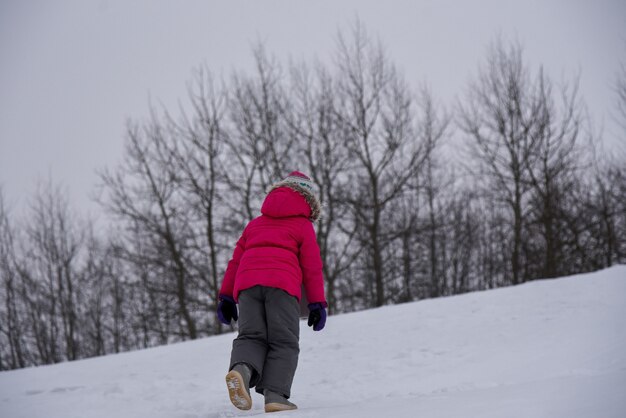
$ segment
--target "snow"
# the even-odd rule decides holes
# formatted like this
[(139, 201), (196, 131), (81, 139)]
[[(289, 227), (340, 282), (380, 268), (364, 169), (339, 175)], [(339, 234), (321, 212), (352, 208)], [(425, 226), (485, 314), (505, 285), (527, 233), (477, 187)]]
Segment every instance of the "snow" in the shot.
[[(604, 271), (530, 283), (514, 287), (386, 307), (361, 312), (330, 317), (323, 332), (313, 332), (301, 321), (301, 354), (291, 398), (301, 409), (279, 414), (297, 417), (482, 417), (532, 418), (626, 417), (626, 266), (617, 266)], [(152, 417), (209, 418), (264, 415), (262, 397), (253, 393), (253, 409), (244, 413), (230, 405), (224, 380), (234, 333), (141, 351), (50, 366), (0, 373), (0, 417), (82, 417)]]

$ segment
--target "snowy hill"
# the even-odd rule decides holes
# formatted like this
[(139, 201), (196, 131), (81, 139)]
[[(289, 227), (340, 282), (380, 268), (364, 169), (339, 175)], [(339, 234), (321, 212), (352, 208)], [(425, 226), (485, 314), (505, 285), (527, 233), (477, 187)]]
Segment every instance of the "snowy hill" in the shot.
[[(316, 334), (302, 323), (300, 363), (292, 392), (292, 400), (301, 407), (298, 411), (278, 413), (278, 416), (309, 417), (504, 417), (508, 418), (569, 417), (626, 417), (626, 266), (618, 266), (600, 272), (453, 297), (387, 307), (329, 318), (326, 329)], [(264, 415), (261, 396), (253, 395), (253, 410), (246, 412), (238, 411), (229, 402), (224, 383), (233, 334), (141, 351), (45, 367), (0, 373), (0, 417), (81, 417), (160, 417), (201, 418)]]

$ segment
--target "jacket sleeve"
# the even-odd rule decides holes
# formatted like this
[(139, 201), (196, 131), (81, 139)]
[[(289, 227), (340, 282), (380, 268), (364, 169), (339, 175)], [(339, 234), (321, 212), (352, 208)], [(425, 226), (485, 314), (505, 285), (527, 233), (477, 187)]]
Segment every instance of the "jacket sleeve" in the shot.
[(322, 267), (323, 267), (319, 247), (317, 243), (315, 232), (312, 223), (307, 220), (303, 229), (303, 236), (302, 243), (300, 247), (299, 261), (303, 276), (303, 282), (307, 297), (309, 303), (320, 303), (326, 307), (327, 303), (324, 294), (324, 287)]
[(219, 294), (228, 296), (232, 298), (235, 281), (236, 274), (242, 254), (245, 250), (246, 234), (245, 228), (241, 236), (237, 242), (231, 259), (228, 263), (224, 276)]

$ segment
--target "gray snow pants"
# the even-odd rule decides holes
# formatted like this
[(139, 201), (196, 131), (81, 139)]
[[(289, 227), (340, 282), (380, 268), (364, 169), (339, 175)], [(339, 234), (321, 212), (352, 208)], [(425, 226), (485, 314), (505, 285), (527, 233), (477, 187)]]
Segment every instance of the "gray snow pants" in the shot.
[(263, 393), (263, 389), (267, 389), (285, 396), (289, 398), (292, 384), (298, 360), (299, 350), (299, 320), (300, 308), (297, 299), (280, 289), (262, 286), (257, 286), (241, 291), (238, 297), (239, 309), (239, 336), (234, 340), (231, 355), (230, 370), (238, 363), (247, 363), (253, 370), (250, 387), (256, 387), (257, 393)]

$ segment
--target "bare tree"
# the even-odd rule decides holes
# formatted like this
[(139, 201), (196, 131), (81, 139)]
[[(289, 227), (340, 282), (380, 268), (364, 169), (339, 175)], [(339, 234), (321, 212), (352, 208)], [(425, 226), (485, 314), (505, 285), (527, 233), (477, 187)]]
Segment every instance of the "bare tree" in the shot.
[(235, 73), (232, 78), (231, 91), (228, 104), (229, 114), (229, 134), (226, 140), (226, 157), (230, 163), (224, 168), (223, 173), (231, 190), (239, 195), (239, 199), (230, 202), (230, 211), (238, 215), (240, 222), (238, 230), (243, 229), (243, 224), (256, 216), (256, 210), (264, 193), (272, 183), (283, 177), (292, 160), (294, 139), (288, 135), (288, 127), (283, 117), (286, 105), (285, 94), (281, 85), (282, 71), (276, 60), (268, 55), (263, 46), (259, 45), (253, 50), (256, 66), (256, 74), (251, 76)]
[(121, 221), (127, 223), (132, 233), (126, 237), (126, 241), (118, 246), (118, 253), (123, 254), (127, 260), (136, 263), (141, 272), (140, 276), (151, 294), (149, 299), (159, 295), (164, 299), (162, 307), (171, 306), (168, 299), (173, 297), (176, 303), (173, 311), (166, 314), (180, 324), (178, 337), (184, 339), (195, 339), (199, 335), (190, 300), (194, 287), (193, 278), (189, 271), (187, 244), (193, 231), (188, 208), (183, 204), (176, 180), (177, 173), (173, 171), (176, 161), (166, 129), (153, 114), (152, 121), (141, 129), (133, 124), (128, 124), (125, 162), (115, 172), (105, 171), (99, 174), (104, 187), (108, 192), (108, 200), (103, 201), (106, 208)]
[[(190, 248), (195, 253), (188, 267), (203, 285), (202, 287), (211, 297), (208, 304), (204, 302), (205, 298), (201, 297), (194, 301), (196, 305), (201, 306), (205, 312), (216, 312), (222, 270), (219, 266), (227, 256), (221, 254), (230, 252), (230, 247), (221, 242), (219, 238), (230, 232), (228, 228), (220, 227), (218, 219), (227, 217), (227, 211), (219, 211), (229, 200), (220, 197), (226, 195), (225, 180), (226, 162), (221, 159), (226, 145), (226, 133), (223, 126), (226, 100), (226, 94), (216, 90), (213, 76), (206, 68), (202, 68), (196, 74), (188, 93), (192, 108), (191, 116), (182, 111), (183, 116), (179, 122), (169, 117), (175, 143), (172, 150), (175, 160), (172, 170), (182, 191), (182, 203), (190, 208), (193, 222), (202, 233), (194, 235)], [(220, 333), (222, 328), (220, 321), (214, 320), (215, 333)]]
[(94, 223), (90, 222), (85, 229), (86, 235), (85, 248), (81, 270), (82, 282), (82, 307), (81, 330), (85, 357), (105, 355), (111, 353), (118, 353), (133, 347), (128, 337), (129, 328), (128, 307), (134, 301), (127, 299), (123, 283), (124, 275), (120, 267), (120, 260), (114, 256), (114, 248), (106, 239), (101, 237), (96, 233)]
[(21, 302), (19, 295), (19, 275), (17, 271), (14, 232), (9, 220), (9, 215), (4, 200), (4, 193), (0, 187), (0, 294), (2, 298), (0, 308), (0, 359), (0, 370), (26, 367), (27, 363), (28, 349), (25, 341), (26, 331), (22, 312), (20, 308)]
[(478, 269), (479, 259), (479, 253), (481, 249), (480, 235), (481, 219), (482, 214), (477, 208), (477, 200), (472, 189), (464, 186), (461, 190), (456, 191), (445, 204), (444, 227), (444, 238), (441, 246), (445, 251), (446, 257), (442, 268), (446, 271), (442, 276), (450, 281), (444, 287), (444, 294), (455, 294), (467, 292), (474, 289), (480, 288)]
[(345, 199), (350, 205), (357, 223), (363, 227), (361, 243), (369, 255), (371, 266), (367, 266), (365, 277), (372, 276), (374, 293), (373, 304), (378, 307), (388, 302), (385, 293), (385, 269), (383, 257), (386, 248), (392, 241), (392, 232), (387, 230), (383, 220), (385, 212), (391, 202), (402, 196), (408, 182), (416, 173), (428, 153), (427, 144), (420, 142), (415, 134), (413, 103), (407, 84), (386, 57), (382, 48), (371, 41), (361, 24), (357, 22), (353, 30), (351, 43), (340, 34), (338, 38), (337, 64), (339, 73), (337, 84), (338, 101), (336, 115), (341, 124), (352, 165), (344, 193)]
[(531, 186), (530, 211), (532, 222), (539, 227), (539, 234), (542, 238), (541, 248), (541, 261), (534, 263), (542, 266), (537, 276), (547, 278), (569, 273), (565, 260), (566, 242), (565, 219), (570, 216), (569, 209), (571, 203), (568, 198), (576, 184), (580, 161), (579, 150), (579, 134), (582, 121), (581, 108), (577, 96), (577, 82), (570, 89), (566, 85), (561, 92), (562, 104), (558, 109), (553, 99), (552, 83), (541, 73), (538, 79), (539, 85), (538, 98), (541, 105), (537, 127), (533, 131), (537, 138), (537, 144), (534, 157), (527, 160), (529, 177)]
[(291, 135), (296, 141), (296, 151), (305, 156), (307, 173), (319, 187), (318, 193), (324, 210), (320, 219), (317, 223), (317, 236), (322, 258), (324, 262), (323, 271), (327, 289), (327, 299), (329, 303), (329, 312), (338, 312), (341, 308), (338, 282), (354, 262), (357, 252), (353, 247), (356, 230), (349, 220), (347, 206), (341, 202), (340, 191), (345, 185), (348, 162), (348, 153), (342, 138), (341, 124), (337, 123), (335, 115), (336, 109), (334, 85), (332, 77), (322, 66), (318, 65), (313, 74), (305, 64), (291, 67), (292, 83), (291, 87), (292, 95), (289, 108), (284, 115), (291, 129)]
[(588, 180), (577, 187), (575, 195), (576, 201), (572, 208), (576, 210), (575, 217), (570, 219), (568, 226), (574, 234), (576, 254), (583, 262), (575, 265), (582, 270), (593, 270), (607, 267), (626, 261), (626, 241), (624, 233), (626, 229), (626, 173), (624, 169), (624, 165), (606, 158), (594, 163)]
[(438, 252), (438, 248), (445, 248), (441, 244), (444, 221), (442, 214), (444, 209), (440, 196), (449, 184), (445, 183), (445, 176), (442, 170), (438, 170), (435, 152), (435, 148), (439, 146), (442, 139), (446, 134), (451, 119), (445, 112), (440, 113), (434, 103), (431, 92), (424, 88), (420, 91), (420, 100), (421, 114), (418, 122), (419, 130), (419, 140), (426, 145), (425, 162), (422, 185), (424, 191), (428, 217), (426, 222), (428, 233), (428, 248), (430, 271), (430, 297), (438, 297), (444, 292), (445, 284), (445, 262), (440, 264)]
[(68, 198), (59, 190), (54, 188), (51, 183), (45, 186), (42, 185), (33, 205), (33, 223), (27, 227), (27, 233), (31, 242), (32, 258), (38, 266), (38, 280), (47, 283), (47, 296), (52, 297), (51, 321), (55, 322), (55, 313), (60, 321), (65, 351), (65, 355), (68, 360), (74, 360), (80, 358), (79, 335), (78, 330), (80, 281), (78, 272), (79, 254), (82, 244), (83, 237), (80, 231), (80, 226), (74, 223), (74, 217), (70, 212)]
[(513, 284), (517, 284), (524, 280), (522, 254), (528, 193), (530, 189), (528, 167), (534, 165), (534, 161), (540, 142), (538, 131), (543, 127), (543, 112), (545, 103), (542, 96), (543, 74), (541, 70), (535, 81), (531, 80), (529, 72), (523, 61), (522, 50), (520, 44), (513, 44), (507, 49), (499, 39), (492, 46), (488, 54), (487, 62), (477, 80), (471, 84), (467, 98), (467, 104), (459, 104), (459, 125), (471, 142), (473, 155), (479, 163), (480, 174), (487, 180), (488, 193), (508, 208), (510, 213), (512, 235), (511, 240), (510, 269)]

